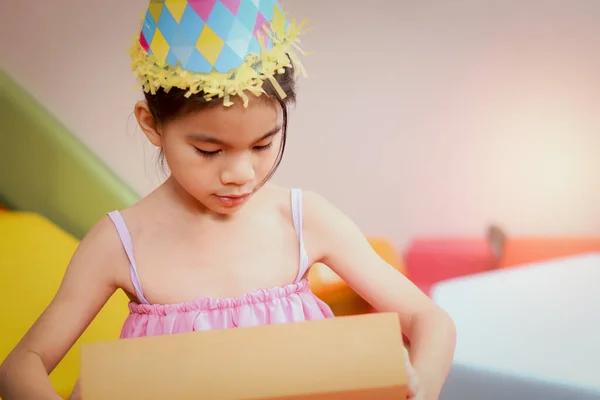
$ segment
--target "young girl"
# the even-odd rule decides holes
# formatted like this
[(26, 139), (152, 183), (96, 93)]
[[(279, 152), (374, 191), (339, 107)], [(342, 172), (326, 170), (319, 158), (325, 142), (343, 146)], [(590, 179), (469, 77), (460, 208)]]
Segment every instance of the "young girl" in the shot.
[(148, 140), (158, 148), (171, 173), (163, 184), (131, 208), (113, 212), (98, 222), (82, 241), (72, 259), (55, 298), (8, 357), (0, 368), (0, 395), (4, 400), (31, 399), (57, 399), (48, 376), (114, 292), (119, 288), (130, 296), (130, 313), (123, 326), (121, 338), (312, 320), (333, 317), (331, 309), (311, 292), (306, 277), (310, 266), (318, 261), (326, 264), (378, 310), (398, 312), (403, 331), (411, 341), (410, 396), (414, 399), (438, 399), (453, 357), (455, 334), (451, 319), (400, 273), (379, 258), (354, 223), (319, 194), (280, 187), (268, 182), (282, 158), (286, 140), (289, 104), (295, 100), (294, 84), (296, 68), (302, 68), (294, 51), (299, 28), (286, 20), (276, 0), (165, 1), (151, 0), (141, 32), (132, 51), (134, 69), (143, 86), (146, 100), (135, 104), (135, 117)]

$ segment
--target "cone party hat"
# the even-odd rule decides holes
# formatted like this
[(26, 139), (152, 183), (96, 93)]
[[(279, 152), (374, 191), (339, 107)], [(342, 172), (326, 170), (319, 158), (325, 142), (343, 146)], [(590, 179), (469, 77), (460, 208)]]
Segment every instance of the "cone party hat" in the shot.
[(288, 21), (277, 0), (151, 0), (144, 16), (141, 31), (135, 38), (130, 54), (132, 58), (132, 69), (146, 92), (154, 94), (160, 89), (167, 91), (175, 87), (186, 91), (187, 96), (200, 93), (208, 100), (222, 97), (226, 106), (232, 104), (231, 97), (238, 95), (247, 105), (248, 99), (244, 92), (248, 91), (256, 95), (263, 93), (262, 84), (269, 79), (282, 99), (286, 96), (274, 77), (294, 65), (299, 71), (304, 72), (296, 52), (301, 52), (298, 39), (303, 23), (297, 25), (295, 21)]

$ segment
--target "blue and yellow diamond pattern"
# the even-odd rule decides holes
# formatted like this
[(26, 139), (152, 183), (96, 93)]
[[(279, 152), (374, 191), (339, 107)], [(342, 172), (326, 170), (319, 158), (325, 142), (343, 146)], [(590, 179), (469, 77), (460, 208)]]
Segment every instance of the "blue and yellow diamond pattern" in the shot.
[(240, 66), (248, 54), (261, 52), (260, 40), (266, 49), (270, 49), (272, 45), (271, 40), (264, 32), (263, 27), (268, 26), (277, 34), (285, 33), (289, 25), (277, 0), (151, 0), (143, 22), (140, 38), (140, 43), (147, 52), (155, 57), (160, 64), (179, 65), (182, 69), (197, 73), (228, 72)]

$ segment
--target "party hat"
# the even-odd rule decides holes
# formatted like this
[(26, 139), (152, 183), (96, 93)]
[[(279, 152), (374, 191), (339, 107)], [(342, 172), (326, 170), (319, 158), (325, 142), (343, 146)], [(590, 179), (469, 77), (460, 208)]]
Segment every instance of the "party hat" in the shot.
[(226, 106), (232, 104), (230, 98), (236, 95), (241, 97), (247, 106), (248, 98), (243, 91), (248, 91), (256, 95), (263, 93), (262, 84), (269, 79), (281, 98), (286, 96), (274, 77), (293, 65), (305, 73), (295, 51), (300, 52), (298, 37), (304, 23), (296, 24), (295, 20), (288, 21), (277, 0), (151, 0), (145, 13), (140, 34), (135, 39), (130, 53), (132, 57), (132, 68), (145, 91), (153, 94), (161, 88), (167, 91), (174, 87), (186, 90), (186, 96), (201, 93), (208, 101), (214, 97), (223, 98)]

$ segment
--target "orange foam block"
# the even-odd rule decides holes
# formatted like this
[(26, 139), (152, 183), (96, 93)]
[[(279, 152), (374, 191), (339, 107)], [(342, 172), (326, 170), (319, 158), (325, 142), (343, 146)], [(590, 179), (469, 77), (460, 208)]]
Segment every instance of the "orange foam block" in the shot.
[(508, 237), (504, 244), (502, 257), (500, 263), (500, 268), (506, 268), (534, 262), (542, 261), (592, 252), (600, 252), (600, 237)]

